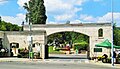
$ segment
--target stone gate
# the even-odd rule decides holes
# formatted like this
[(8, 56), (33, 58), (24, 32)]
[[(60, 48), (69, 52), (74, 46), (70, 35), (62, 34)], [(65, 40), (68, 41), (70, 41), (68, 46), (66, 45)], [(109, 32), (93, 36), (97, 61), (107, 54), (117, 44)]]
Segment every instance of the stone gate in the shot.
[[(99, 55), (101, 56), (102, 55), (105, 53), (105, 54), (109, 54), (109, 51), (105, 48), (100, 48), (103, 50), (100, 52), (96, 52), (94, 51), (96, 47), (95, 48), (95, 44), (99, 43), (107, 39), (110, 41), (111, 41), (112, 37), (111, 39), (112, 33), (112, 28), (111, 23), (83, 23), (85, 24), (79, 23), (81, 24), (49, 24), (41, 25), (43, 24), (39, 25), (35, 24), (36, 25), (32, 25), (32, 31), (39, 31), (44, 30), (46, 33), (45, 37), (44, 44), (47, 44), (47, 36), (52, 34), (55, 33), (60, 32), (71, 31), (81, 33), (86, 35), (89, 36), (89, 52), (88, 50), (89, 54), (89, 57), (95, 57)], [(24, 27), (24, 31), (28, 31), (29, 29), (29, 25), (25, 25)], [(45, 54), (45, 48), (43, 48), (42, 52), (43, 50), (42, 54)]]
[[(28, 48), (29, 42), (28, 43), (27, 38), (29, 35), (30, 34), (32, 35), (33, 41), (32, 43), (35, 44), (35, 47), (33, 48), (34, 52), (38, 50), (40, 50), (40, 57), (44, 58), (42, 59), (46, 58), (46, 53), (47, 55), (49, 54), (45, 51), (47, 51), (47, 46), (46, 48), (47, 42), (47, 36), (53, 34), (53, 33), (62, 32), (70, 31), (75, 32), (81, 33), (85, 35), (89, 36), (89, 44), (88, 57), (93, 57), (102, 56), (104, 54), (108, 54), (108, 55), (110, 54), (110, 50), (109, 50), (105, 48), (101, 48), (101, 52), (96, 52), (95, 49), (99, 47), (95, 47), (95, 44), (97, 44), (107, 39), (111, 42), (112, 38), (111, 39), (112, 35), (112, 28), (111, 23), (83, 23), (85, 24), (79, 23), (81, 24), (46, 24), (42, 25), (42, 24), (37, 25), (39, 24), (32, 25), (32, 29), (30, 33), (29, 29), (29, 25), (24, 25), (24, 31), (0, 31), (0, 43), (1, 43), (0, 45), (3, 45), (3, 48), (7, 48), (8, 50), (8, 56), (10, 56), (10, 54), (11, 50), (14, 54), (14, 56), (17, 56), (18, 52), (18, 49), (21, 48)], [(15, 44), (19, 45), (16, 47), (14, 47)]]

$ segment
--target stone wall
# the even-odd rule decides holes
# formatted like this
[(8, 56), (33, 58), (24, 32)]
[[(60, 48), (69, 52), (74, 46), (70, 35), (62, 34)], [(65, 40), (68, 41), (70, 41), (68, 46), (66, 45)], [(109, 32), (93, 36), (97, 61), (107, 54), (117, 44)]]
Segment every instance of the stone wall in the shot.
[[(19, 48), (27, 48), (28, 49), (29, 44), (28, 40), (27, 40), (30, 33), (29, 31), (7, 31), (5, 32), (0, 32), (0, 37), (4, 38), (3, 39), (3, 44), (4, 48), (8, 48), (9, 50), (9, 57), (10, 55), (10, 43), (19, 43)], [(32, 31), (31, 34), (33, 38), (33, 43), (39, 43), (44, 47), (46, 39), (45, 41), (45, 38), (46, 32), (44, 31)], [(16, 50), (16, 53), (12, 50), (14, 54), (14, 56), (17, 56), (18, 52), (18, 47)], [(43, 56), (44, 58), (44, 55), (41, 54), (41, 58)], [(40, 50), (43, 51), (41, 53), (45, 54), (43, 53), (44, 51), (45, 50)], [(33, 48), (36, 49), (34, 51), (37, 49)]]
[[(3, 32), (2, 30), (0, 33), (0, 38), (3, 38), (3, 43), (4, 47), (8, 48), (9, 50), (10, 48), (10, 43), (14, 42), (19, 43), (19, 48), (26, 48), (24, 47), (28, 48), (29, 42), (28, 43), (27, 38), (29, 35), (30, 34), (32, 34), (33, 40), (33, 44), (36, 43), (40, 43), (42, 44), (41, 47), (42, 45), (41, 49), (42, 47), (41, 53), (43, 54), (39, 55), (43, 58), (45, 58), (45, 46), (47, 43), (47, 36), (53, 34), (53, 33), (62, 32), (69, 31), (81, 33), (86, 35), (89, 36), (89, 57), (91, 57), (102, 56), (104, 53), (109, 55), (110, 54), (109, 49), (103, 48), (102, 52), (98, 53), (94, 52), (95, 44), (99, 43), (107, 39), (111, 42), (112, 30), (112, 28), (111, 23), (87, 23), (85, 24), (54, 24), (38, 25), (32, 25), (32, 32), (30, 33), (29, 30), (29, 26), (27, 25), (24, 26), (24, 31), (9, 31), (9, 32), (7, 31)], [(103, 37), (98, 37), (98, 31), (99, 29), (103, 29)], [(10, 56), (10, 53), (9, 54)]]

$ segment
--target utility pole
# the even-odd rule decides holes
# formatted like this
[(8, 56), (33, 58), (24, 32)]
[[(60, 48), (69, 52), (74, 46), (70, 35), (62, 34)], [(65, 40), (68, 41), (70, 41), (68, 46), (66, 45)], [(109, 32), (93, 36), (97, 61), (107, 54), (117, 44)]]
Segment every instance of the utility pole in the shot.
[(113, 11), (113, 0), (111, 0), (111, 20), (112, 32), (112, 37), (111, 50), (111, 55), (112, 59), (111, 57), (112, 61), (111, 59), (112, 65), (113, 67), (114, 65), (114, 58), (113, 54), (114, 56), (113, 50), (114, 52), (113, 41), (113, 26), (114, 22)]
[(30, 47), (29, 54), (29, 59), (31, 57), (33, 61), (33, 57), (32, 46), (32, 41), (33, 43), (32, 36), (32, 23), (30, 23), (29, 26), (30, 32), (29, 37), (30, 35), (30, 44), (29, 42)]

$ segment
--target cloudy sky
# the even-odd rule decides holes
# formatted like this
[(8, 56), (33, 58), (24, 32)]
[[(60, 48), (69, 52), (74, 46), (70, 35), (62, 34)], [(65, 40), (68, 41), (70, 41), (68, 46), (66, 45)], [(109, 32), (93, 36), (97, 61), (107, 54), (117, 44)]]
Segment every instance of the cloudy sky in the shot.
[[(47, 20), (47, 24), (53, 23), (51, 24), (58, 23), (67, 23), (65, 22), (70, 21), (72, 23), (90, 23), (107, 22), (111, 22), (111, 0), (43, 0), (45, 1), (44, 5), (45, 3), (46, 10), (46, 14), (48, 18)], [(0, 0), (0, 16), (2, 16), (2, 20), (16, 24), (21, 25), (22, 21), (25, 21), (25, 16), (26, 10), (24, 10), (22, 6), (23, 6), (25, 2), (30, 1), (28, 0)], [(118, 27), (119, 25), (120, 27), (120, 0), (113, 0), (114, 8), (113, 6), (114, 12), (114, 22), (116, 22)]]

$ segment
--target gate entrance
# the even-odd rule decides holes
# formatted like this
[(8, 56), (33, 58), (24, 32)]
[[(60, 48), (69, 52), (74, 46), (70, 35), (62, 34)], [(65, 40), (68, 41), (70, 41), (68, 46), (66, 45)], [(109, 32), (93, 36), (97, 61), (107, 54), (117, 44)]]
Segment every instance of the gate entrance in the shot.
[(79, 59), (83, 58), (81, 59), (88, 58), (89, 56), (89, 36), (76, 32), (72, 31), (66, 31), (62, 32), (59, 32), (52, 34), (48, 36), (47, 37), (48, 50), (49, 54), (49, 58), (54, 58), (58, 59), (56, 58), (63, 59)]

